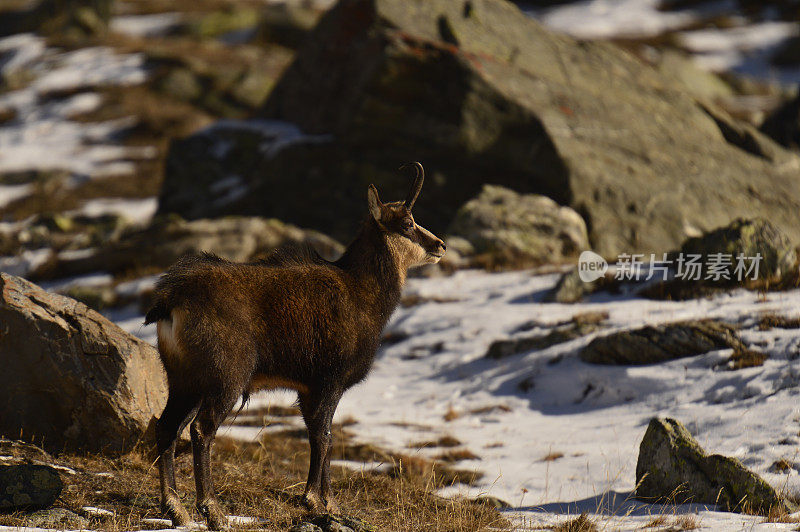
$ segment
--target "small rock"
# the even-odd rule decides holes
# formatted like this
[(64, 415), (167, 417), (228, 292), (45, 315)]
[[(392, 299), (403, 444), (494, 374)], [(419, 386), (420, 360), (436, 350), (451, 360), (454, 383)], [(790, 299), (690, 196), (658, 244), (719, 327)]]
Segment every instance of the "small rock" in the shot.
[(493, 508), (499, 509), (510, 508), (511, 506), (510, 504), (503, 500), (493, 496), (486, 495), (478, 497), (471, 501), (476, 504), (483, 505)]
[(176, 68), (165, 75), (159, 84), (159, 88), (165, 93), (180, 100), (192, 101), (202, 96), (203, 92), (203, 86), (194, 74), (187, 68)]
[(576, 322), (563, 327), (557, 328), (543, 335), (527, 336), (495, 341), (490, 346), (485, 357), (492, 359), (501, 359), (521, 353), (534, 350), (541, 350), (557, 344), (566, 342), (594, 332), (601, 327), (596, 323), (580, 323)]
[(77, 530), (83, 530), (89, 528), (89, 521), (77, 514), (69, 510), (62, 508), (53, 508), (51, 509), (38, 511), (27, 517), (25, 525), (38, 528), (53, 528), (61, 530), (66, 530), (70, 529)]
[(613, 278), (605, 276), (590, 282), (586, 282), (581, 279), (577, 266), (562, 275), (559, 279), (554, 288), (547, 293), (543, 298), (543, 302), (567, 304), (575, 303), (580, 301), (585, 297), (612, 284)]
[[(737, 219), (730, 224), (706, 233), (699, 237), (689, 239), (684, 242), (680, 250), (684, 255), (693, 254), (701, 255), (703, 264), (708, 263), (710, 255), (721, 254), (729, 257), (731, 265), (725, 270), (732, 284), (738, 280), (734, 270), (737, 263), (736, 257), (740, 254), (749, 257), (762, 256), (758, 265), (758, 280), (778, 279), (796, 267), (797, 257), (795, 248), (788, 236), (782, 231), (765, 219)], [(704, 279), (708, 273), (704, 268), (702, 273)], [(749, 267), (749, 260), (744, 264)]]
[(479, 195), (465, 204), (458, 210), (449, 230), (450, 234), (466, 239), (473, 247), (476, 253), (487, 255), (493, 266), (502, 265), (520, 266), (530, 264), (557, 263), (573, 257), (589, 247), (586, 224), (579, 214), (570, 208), (561, 206), (551, 199), (542, 195), (520, 194), (501, 186), (485, 185)]
[(580, 351), (579, 356), (583, 361), (594, 364), (631, 365), (652, 364), (705, 353), (711, 351), (726, 348), (744, 350), (744, 346), (739, 338), (735, 328), (731, 325), (711, 320), (697, 320), (643, 327), (638, 329), (621, 331), (596, 338)]
[(323, 529), (316, 525), (312, 523), (308, 522), (302, 522), (292, 526), (289, 530), (289, 532), (323, 532)]
[(375, 532), (375, 528), (360, 520), (354, 518), (336, 515), (326, 514), (318, 517), (313, 520), (313, 524), (320, 528), (323, 532)]
[(757, 475), (744, 467), (738, 460), (720, 455), (708, 455), (680, 422), (670, 418), (662, 419), (654, 418), (650, 422), (641, 444), (636, 471), (636, 497), (649, 502), (665, 502), (671, 504), (695, 503), (718, 505), (723, 511), (767, 513), (771, 510), (779, 509), (793, 511), (771, 486)]
[(48, 466), (24, 464), (16, 465), (0, 466), (0, 508), (4, 511), (12, 511), (24, 509), (35, 509), (46, 508), (53, 504), (63, 489), (63, 483), (56, 469)]

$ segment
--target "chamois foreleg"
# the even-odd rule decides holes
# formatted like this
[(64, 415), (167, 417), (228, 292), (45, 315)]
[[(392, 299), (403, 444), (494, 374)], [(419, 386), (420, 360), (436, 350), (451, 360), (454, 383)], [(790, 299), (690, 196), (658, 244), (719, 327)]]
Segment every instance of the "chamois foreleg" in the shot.
[(203, 400), (197, 415), (191, 426), (191, 431), (196, 491), (196, 502), (198, 511), (204, 516), (210, 530), (220, 530), (227, 527), (228, 521), (217, 500), (213, 485), (210, 464), (210, 451), (216, 432), (231, 410), (241, 394), (234, 394), (230, 393), (225, 396), (208, 396)]
[(175, 451), (177, 439), (197, 410), (198, 401), (194, 401), (189, 397), (170, 390), (169, 397), (164, 410), (157, 423), (157, 447), (159, 458), (159, 465), (162, 511), (166, 513), (171, 520), (174, 526), (187, 526), (190, 521), (190, 516), (181, 503), (177, 491), (174, 466)]
[(331, 424), (338, 403), (342, 395), (342, 391), (336, 388), (328, 388), (320, 391), (313, 391), (300, 395), (300, 406), (307, 427), (310, 447), (310, 461), (308, 478), (303, 499), (305, 504), (314, 512), (321, 512), (338, 513), (338, 508), (330, 493), (330, 483), (329, 472), (332, 443)]

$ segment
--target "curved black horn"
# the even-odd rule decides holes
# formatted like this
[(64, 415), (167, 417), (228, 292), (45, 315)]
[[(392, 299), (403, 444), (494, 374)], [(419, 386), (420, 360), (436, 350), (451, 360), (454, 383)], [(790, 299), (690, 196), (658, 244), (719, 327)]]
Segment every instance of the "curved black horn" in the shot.
[(411, 166), (415, 168), (416, 175), (412, 186), (406, 199), (404, 204), (407, 209), (411, 210), (421, 190), (424, 179), (424, 170), (422, 164), (418, 162), (414, 162), (412, 163), (408, 163), (402, 166), (401, 169)]

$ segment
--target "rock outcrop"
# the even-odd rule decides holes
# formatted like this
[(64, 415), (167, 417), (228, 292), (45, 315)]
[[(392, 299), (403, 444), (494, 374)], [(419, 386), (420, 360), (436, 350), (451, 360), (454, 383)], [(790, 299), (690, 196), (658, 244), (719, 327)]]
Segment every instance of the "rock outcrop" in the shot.
[(596, 364), (625, 365), (638, 365), (659, 363), (674, 359), (702, 354), (710, 351), (727, 348), (744, 349), (734, 327), (727, 324), (710, 320), (680, 322), (644, 327), (632, 330), (626, 330), (595, 338), (579, 352), (579, 357), (586, 362)]
[(0, 273), (0, 358), (3, 370), (0, 374), (0, 434), (32, 441), (51, 451), (75, 450), (116, 454), (128, 451), (142, 439), (155, 416), (160, 415), (166, 400), (166, 379), (156, 350), (148, 344), (129, 335), (98, 313), (67, 297), (49, 293), (23, 279)]
[(95, 248), (76, 253), (61, 253), (30, 274), (33, 279), (69, 277), (97, 271), (120, 272), (153, 269), (165, 269), (183, 255), (189, 253), (212, 252), (229, 260), (242, 261), (257, 259), (282, 246), (289, 245), (309, 245), (327, 259), (337, 259), (344, 248), (337, 242), (319, 232), (301, 229), (273, 219), (267, 220), (256, 217), (228, 217), (214, 220), (201, 219), (188, 222), (181, 219), (163, 219), (147, 228), (127, 233), (116, 240)]
[(744, 467), (738, 460), (717, 454), (711, 455), (707, 454), (684, 426), (673, 418), (659, 419), (655, 418), (650, 421), (641, 444), (636, 470), (636, 497), (649, 502), (673, 504), (693, 503), (717, 505), (724, 511), (730, 511), (765, 514), (772, 510), (787, 509), (787, 505), (772, 487), (757, 475)]
[(563, 262), (574, 257), (589, 247), (586, 225), (578, 213), (568, 207), (560, 206), (548, 197), (529, 194), (522, 195), (503, 187), (487, 185), (476, 198), (469, 201), (458, 210), (447, 233), (463, 238), (469, 242), (476, 253), (490, 256), (495, 264), (532, 265)]
[[(404, 198), (410, 178), (395, 170), (403, 162), (419, 159), (430, 173), (416, 209), (420, 220), (434, 232), (443, 234), (460, 206), (478, 194), (485, 183), (505, 186), (517, 192), (542, 194), (579, 212), (587, 224), (592, 249), (605, 256), (675, 250), (685, 238), (741, 217), (765, 217), (799, 241), (800, 182), (795, 178), (800, 159), (748, 125), (741, 124), (699, 96), (692, 95), (678, 82), (609, 43), (580, 42), (548, 31), (504, 0), (342, 0), (322, 18), (267, 100), (260, 116), (296, 124), (309, 141), (285, 142), (261, 151), (252, 133), (213, 132), (220, 150), (204, 149), (191, 139), (172, 144), (159, 210), (195, 218), (235, 212), (268, 215), (347, 239), (364, 213), (365, 186), (374, 181), (386, 201)], [(231, 196), (220, 190), (233, 183), (238, 193)], [(237, 152), (243, 155), (232, 161), (228, 154)]]

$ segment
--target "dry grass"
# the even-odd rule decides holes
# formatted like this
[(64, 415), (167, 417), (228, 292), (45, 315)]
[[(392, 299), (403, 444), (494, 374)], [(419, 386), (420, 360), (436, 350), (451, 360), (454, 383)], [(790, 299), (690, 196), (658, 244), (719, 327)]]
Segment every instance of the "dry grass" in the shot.
[[(450, 469), (422, 458), (391, 454), (392, 465), (387, 471), (358, 472), (338, 467), (332, 468), (332, 482), (340, 507), (346, 510), (347, 515), (364, 521), (380, 530), (435, 531), (442, 530), (462, 531), (508, 529), (509, 525), (494, 508), (462, 499), (443, 499), (433, 494), (432, 489), (462, 481), (475, 481), (477, 474)], [(212, 456), (215, 483), (221, 504), (229, 514), (268, 520), (267, 529), (282, 530), (309, 516), (300, 503), (308, 461), (308, 448), (304, 431), (293, 430), (266, 434), (256, 443), (218, 438)], [(64, 455), (54, 462), (74, 468), (76, 475), (61, 475), (66, 485), (56, 505), (77, 512), (84, 506), (93, 506), (113, 511), (115, 516), (108, 518), (91, 517), (89, 528), (113, 532), (154, 526), (141, 521), (147, 518), (160, 518), (157, 469), (142, 453), (132, 453), (116, 459), (94, 456)], [(184, 504), (198, 521), (200, 516), (193, 510), (194, 494), (190, 454), (182, 453), (176, 460), (178, 485)], [(351, 445), (344, 429), (337, 427), (335, 456), (340, 458)], [(24, 526), (26, 515), (17, 513), (0, 515), (0, 525)], [(27, 451), (21, 448), (3, 452), (25, 458)], [(41, 460), (41, 455), (28, 457)]]
[(789, 318), (770, 313), (768, 313), (761, 316), (758, 323), (759, 330), (765, 331), (774, 328), (778, 328), (791, 329), (800, 328), (800, 317)]
[(451, 405), (443, 417), (444, 421), (449, 422), (457, 419), (463, 416), (463, 412), (457, 411)]
[(654, 517), (641, 528), (645, 529), (654, 528), (670, 532), (674, 532), (690, 530), (701, 528), (695, 515), (687, 514), (678, 515), (673, 518), (665, 514), (662, 514)]
[(541, 461), (548, 462), (556, 461), (557, 460), (564, 457), (564, 453), (560, 452), (550, 452), (541, 459)]
[(643, 528), (650, 528), (665, 527), (668, 522), (667, 516), (662, 514), (657, 516), (653, 518), (644, 525), (643, 524)]
[(785, 458), (781, 458), (773, 463), (770, 469), (777, 472), (782, 472), (791, 470), (794, 466), (794, 464)]
[(696, 516), (692, 514), (685, 514), (679, 516), (675, 518), (674, 525), (677, 529), (682, 531), (698, 529), (700, 526)]
[(609, 318), (609, 313), (606, 311), (586, 311), (588, 312), (577, 313), (572, 318), (572, 322), (578, 325), (597, 325)]
[(443, 462), (452, 463), (464, 460), (480, 460), (480, 457), (468, 449), (453, 449), (436, 455), (435, 459)]
[(791, 514), (784, 507), (771, 507), (764, 520), (765, 523), (800, 523), (800, 519), (797, 515)]
[(262, 407), (248, 409), (241, 413), (236, 413), (227, 420), (225, 424), (236, 426), (262, 427), (267, 426), (285, 424), (287, 420), (285, 418), (301, 416), (299, 408), (293, 406), (289, 407), (277, 405), (269, 405)]
[(422, 296), (418, 294), (410, 294), (401, 298), (400, 305), (405, 308), (419, 305), (425, 303), (452, 303), (461, 301), (460, 299), (456, 298), (433, 296)]
[(586, 513), (582, 513), (580, 516), (551, 527), (552, 530), (556, 532), (599, 532), (599, 530), (594, 522), (590, 519)]
[(727, 362), (727, 367), (732, 370), (738, 370), (746, 368), (762, 366), (769, 356), (764, 353), (748, 349), (744, 349), (742, 350), (736, 350), (729, 358)]
[(461, 445), (460, 441), (454, 437), (449, 435), (445, 435), (435, 440), (426, 440), (414, 442), (407, 445), (408, 448), (417, 449), (436, 447), (456, 447)]

